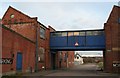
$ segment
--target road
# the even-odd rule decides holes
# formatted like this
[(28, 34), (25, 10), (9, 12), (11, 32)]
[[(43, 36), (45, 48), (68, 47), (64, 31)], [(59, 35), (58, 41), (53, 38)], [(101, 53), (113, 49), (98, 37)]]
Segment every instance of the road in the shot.
[(115, 74), (105, 73), (102, 72), (104, 71), (97, 71), (97, 66), (94, 64), (87, 64), (83, 65), (79, 65), (72, 68), (70, 68), (66, 70), (60, 70), (54, 73), (52, 73), (45, 76), (115, 76)]
[(30, 75), (27, 76), (42, 76), (43, 78), (46, 77), (52, 77), (50, 78), (56, 77), (56, 76), (61, 78), (62, 75), (62, 78), (65, 77), (66, 78), (67, 77), (71, 78), (69, 77), (74, 78), (74, 77), (85, 78), (119, 78), (118, 75), (118, 74), (105, 73), (102, 71), (97, 71), (96, 68), (97, 68), (95, 64), (84, 64), (86, 65), (81, 65), (75, 66), (72, 68), (67, 69), (53, 70), (46, 71), (42, 72), (34, 73)]

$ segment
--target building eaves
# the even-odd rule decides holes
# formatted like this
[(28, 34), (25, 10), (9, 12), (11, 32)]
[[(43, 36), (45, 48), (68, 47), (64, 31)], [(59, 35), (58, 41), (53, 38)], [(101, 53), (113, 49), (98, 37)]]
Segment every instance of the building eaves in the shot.
[(47, 29), (47, 27), (38, 21), (37, 20), (38, 23), (46, 29)]

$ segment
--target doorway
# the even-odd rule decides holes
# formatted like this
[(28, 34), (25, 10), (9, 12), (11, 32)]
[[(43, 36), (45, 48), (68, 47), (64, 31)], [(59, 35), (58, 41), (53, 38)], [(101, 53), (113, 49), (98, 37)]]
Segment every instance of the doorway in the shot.
[(55, 53), (51, 53), (51, 61), (52, 69), (55, 70), (56, 68), (56, 60), (55, 57), (56, 59), (56, 54)]
[(17, 55), (16, 66), (16, 70), (21, 71), (22, 69), (22, 53), (18, 52)]

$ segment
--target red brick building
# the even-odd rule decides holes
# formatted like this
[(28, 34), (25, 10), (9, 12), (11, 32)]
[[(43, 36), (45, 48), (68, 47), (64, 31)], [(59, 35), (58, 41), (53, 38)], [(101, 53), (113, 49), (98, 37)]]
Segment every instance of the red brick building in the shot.
[[(37, 21), (37, 17), (34, 17), (32, 18), (18, 10), (17, 10), (10, 6), (4, 15), (2, 19), (2, 24), (4, 24), (5, 28), (14, 32), (17, 34), (17, 33), (26, 39), (27, 39), (26, 41), (22, 42), (20, 41), (23, 41), (19, 38), (14, 38), (14, 35), (10, 36), (12, 39), (7, 38), (7, 33), (5, 34), (3, 30), (3, 33), (6, 35), (2, 38), (6, 38), (3, 40), (8, 40), (4, 42), (3, 42), (2, 46), (6, 47), (7, 45), (5, 44), (8, 44), (9, 45), (11, 49), (9, 49), (6, 51), (5, 48), (1, 47), (3, 48), (2, 54), (3, 53), (3, 57), (1, 58), (8, 58), (12, 55), (13, 55), (13, 63), (7, 66), (5, 63), (3, 66), (3, 73), (6, 72), (17, 71), (17, 67), (16, 69), (17, 63), (16, 65), (17, 52), (19, 52), (23, 53), (22, 60), (22, 67), (21, 71), (26, 72), (28, 69), (34, 71), (34, 70), (36, 71), (40, 70), (56, 68), (60, 68), (59, 65), (59, 52), (50, 52), (49, 42), (50, 40), (50, 32), (54, 32), (56, 30), (50, 26), (48, 26), (48, 28), (39, 22)], [(13, 49), (14, 44), (19, 44), (18, 48), (14, 51), (12, 51)], [(62, 63), (60, 64), (63, 65), (67, 66), (67, 61), (66, 61)], [(28, 41), (30, 41), (33, 43), (29, 43), (30, 45), (26, 45)], [(29, 60), (29, 59), (25, 61), (23, 60), (27, 58), (33, 59), (31, 60), (33, 61)], [(8, 53), (7, 56), (4, 51), (4, 50)], [(33, 54), (26, 54), (30, 52)], [(34, 45), (31, 46), (31, 44), (32, 44)], [(12, 43), (7, 43), (10, 42)], [(28, 50), (25, 49), (27, 48)], [(12, 52), (12, 54), (10, 53)], [(63, 53), (65, 53), (64, 51)], [(33, 50), (35, 51), (32, 51)], [(31, 63), (32, 62), (32, 65)]]
[[(13, 59), (13, 63), (11, 64), (3, 64), (2, 67), (3, 73), (8, 72), (16, 72), (17, 68), (17, 56), (21, 56), (22, 53), (22, 67), (21, 71), (26, 72), (31, 69), (34, 71), (35, 69), (36, 71), (38, 70), (55, 68), (59, 68), (72, 67), (73, 65), (74, 56), (74, 52), (65, 52), (67, 51), (61, 52), (50, 52), (49, 42), (50, 40), (50, 32), (54, 32), (56, 30), (49, 26), (48, 28), (44, 26), (44, 25), (37, 21), (37, 17), (34, 17), (32, 18), (25, 14), (11, 7), (9, 7), (2, 19), (2, 24), (6, 25), (1, 27), (2, 31), (0, 35), (3, 38), (0, 38), (0, 46), (2, 46), (2, 58), (11, 58)], [(106, 51), (103, 52), (104, 60), (105, 61), (104, 68), (106, 72), (111, 72), (120, 73), (120, 66), (119, 68), (120, 62), (120, 29), (120, 7), (118, 6), (114, 6), (109, 17), (107, 21), (104, 25), (105, 32), (106, 36)]]
[(59, 51), (54, 54), (56, 55), (55, 58), (56, 59), (55, 62), (57, 64), (53, 64), (55, 65), (55, 68), (69, 68), (74, 66), (74, 51)]
[[(9, 74), (16, 73), (16, 70), (24, 72), (29, 72), (29, 68), (31, 68), (33, 71), (35, 67), (35, 55), (34, 57), (35, 53), (35, 42), (34, 42), (23, 36), (8, 28), (2, 25), (1, 27), (0, 25), (1, 31), (2, 29), (2, 34), (0, 36), (2, 37), (2, 41), (1, 39), (2, 42), (0, 42), (2, 49), (2, 73), (5, 74)], [(10, 64), (6, 59), (10, 59), (12, 60)]]
[(117, 65), (120, 65), (120, 6), (114, 6), (111, 12), (107, 21), (104, 25), (106, 37), (106, 51), (104, 52), (105, 54), (104, 53), (105, 57), (104, 55), (105, 60), (104, 58), (105, 62), (105, 71), (107, 72), (111, 72), (120, 73), (120, 66)]
[(74, 51), (70, 51), (69, 53), (68, 51), (68, 68), (70, 68), (74, 66), (74, 54), (75, 52)]
[(62, 56), (61, 67), (64, 68), (70, 68), (74, 66), (74, 53), (76, 52), (72, 51), (64, 51), (62, 52)]
[(4, 15), (2, 19), (2, 23), (7, 27), (22, 35), (27, 38), (34, 42), (35, 42), (35, 52), (36, 60), (34, 60), (39, 62), (36, 64), (35, 65), (36, 69), (35, 67), (36, 71), (38, 70), (47, 69), (49, 69), (51, 67), (50, 64), (50, 54), (49, 43), (50, 29), (45, 27), (44, 25), (37, 21), (37, 17), (32, 18), (25, 14), (15, 9), (10, 6)]

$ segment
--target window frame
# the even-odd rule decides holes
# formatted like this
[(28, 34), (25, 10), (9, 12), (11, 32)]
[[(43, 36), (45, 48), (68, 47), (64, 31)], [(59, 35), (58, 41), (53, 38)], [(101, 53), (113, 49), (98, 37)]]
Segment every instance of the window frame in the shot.
[(74, 36), (74, 32), (68, 32), (68, 36)]
[(44, 60), (45, 56), (45, 48), (41, 47), (39, 47), (38, 57), (36, 58), (38, 58), (38, 62), (43, 63), (45, 62), (45, 58)]
[(120, 16), (118, 19), (118, 23), (120, 24)]
[(46, 32), (45, 28), (41, 27), (40, 28), (39, 32), (40, 34), (40, 38), (45, 39), (46, 37)]

